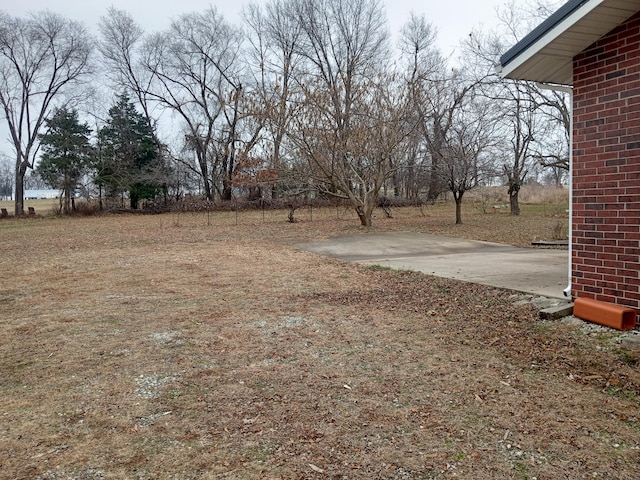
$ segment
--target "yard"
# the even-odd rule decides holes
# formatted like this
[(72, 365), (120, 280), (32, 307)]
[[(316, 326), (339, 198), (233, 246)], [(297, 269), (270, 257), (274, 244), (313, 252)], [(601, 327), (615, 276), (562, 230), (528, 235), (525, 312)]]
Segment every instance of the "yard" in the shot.
[[(623, 334), (577, 322), (538, 320), (536, 305), (514, 292), (406, 272), (363, 267), (317, 256), (295, 248), (296, 243), (361, 231), (352, 213), (341, 209), (299, 210), (297, 223), (287, 223), (287, 211), (151, 215), (120, 215), (80, 218), (50, 217), (0, 221), (0, 263), (3, 276), (0, 299), (0, 479), (517, 479), (640, 478), (640, 352), (622, 344)], [(453, 205), (395, 209), (392, 220), (377, 215), (374, 231), (412, 230), (529, 246), (534, 237), (550, 239), (566, 228), (565, 204), (524, 204), (521, 218), (467, 204), (462, 225), (455, 226)]]

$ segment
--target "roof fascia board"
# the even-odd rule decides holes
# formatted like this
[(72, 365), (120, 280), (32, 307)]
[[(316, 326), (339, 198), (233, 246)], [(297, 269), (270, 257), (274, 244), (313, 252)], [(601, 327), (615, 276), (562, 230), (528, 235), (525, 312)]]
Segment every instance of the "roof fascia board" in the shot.
[(558, 23), (525, 49), (508, 61), (506, 65), (502, 64), (499, 65), (499, 71), (502, 77), (506, 77), (529, 60), (540, 51), (581, 19), (603, 3), (606, 0), (592, 0), (588, 1)]
[(547, 33), (590, 0), (569, 0), (550, 16), (503, 54), (500, 59), (501, 63), (506, 65), (525, 51)]

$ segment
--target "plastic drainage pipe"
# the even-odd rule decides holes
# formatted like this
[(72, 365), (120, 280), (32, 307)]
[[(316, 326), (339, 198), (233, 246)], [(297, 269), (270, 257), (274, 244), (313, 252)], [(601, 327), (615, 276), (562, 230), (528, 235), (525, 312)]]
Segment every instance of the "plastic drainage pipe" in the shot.
[(570, 117), (569, 148), (569, 216), (568, 249), (568, 286), (562, 291), (565, 297), (571, 298), (572, 286), (572, 265), (573, 213), (573, 131), (574, 119), (573, 112), (574, 108), (573, 101), (573, 88), (570, 86), (540, 83), (535, 84), (542, 89), (556, 91), (569, 94), (570, 109), (569, 116)]

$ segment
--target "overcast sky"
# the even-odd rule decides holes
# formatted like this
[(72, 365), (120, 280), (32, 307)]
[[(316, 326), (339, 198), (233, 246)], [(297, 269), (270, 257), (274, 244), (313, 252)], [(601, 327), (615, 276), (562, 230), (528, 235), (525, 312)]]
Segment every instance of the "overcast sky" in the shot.
[[(14, 16), (24, 16), (30, 12), (49, 10), (84, 23), (88, 30), (97, 35), (97, 27), (100, 17), (105, 15), (110, 6), (129, 12), (145, 31), (150, 32), (161, 30), (169, 26), (170, 20), (184, 13), (203, 10), (210, 5), (214, 5), (228, 22), (241, 23), (240, 13), (244, 5), (248, 4), (250, 0), (57, 0), (6, 0), (0, 4), (0, 10)], [(397, 39), (399, 30), (409, 17), (410, 13), (425, 14), (427, 19), (438, 29), (438, 45), (445, 56), (454, 56), (461, 40), (469, 35), (475, 27), (493, 28), (497, 23), (496, 7), (505, 4), (505, 0), (384, 0), (391, 34)], [(12, 149), (7, 141), (9, 133), (3, 119), (0, 125), (0, 153), (13, 157)], [(520, 5), (526, 4), (526, 0), (515, 0)], [(263, 5), (267, 0), (253, 0)]]
[[(229, 22), (240, 22), (239, 13), (247, 1), (239, 0), (60, 0), (16, 0), (3, 2), (0, 9), (14, 16), (22, 16), (29, 12), (47, 9), (84, 23), (90, 31), (95, 32), (100, 17), (105, 14), (109, 6), (128, 11), (139, 24), (147, 31), (160, 30), (168, 26), (170, 19), (187, 12), (200, 11), (210, 5), (215, 5)], [(495, 11), (496, 6), (503, 4), (505, 0), (384, 0), (392, 34), (395, 36), (412, 11), (418, 14), (423, 14), (438, 28), (438, 42), (443, 54), (448, 55), (458, 46), (460, 39), (468, 35), (474, 27), (482, 25), (489, 28), (497, 23)], [(261, 4), (265, 0), (256, 0)]]

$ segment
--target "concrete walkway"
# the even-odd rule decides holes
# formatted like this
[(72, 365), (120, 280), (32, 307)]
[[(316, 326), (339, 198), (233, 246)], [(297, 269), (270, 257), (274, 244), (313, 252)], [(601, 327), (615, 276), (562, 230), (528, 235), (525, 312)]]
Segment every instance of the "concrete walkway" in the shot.
[(346, 235), (321, 242), (299, 244), (299, 248), (320, 254), (368, 265), (379, 265), (397, 269), (420, 271), (428, 274), (509, 289), (554, 298), (564, 298), (563, 292), (568, 282), (568, 250), (521, 248), (492, 243), (408, 232)]

